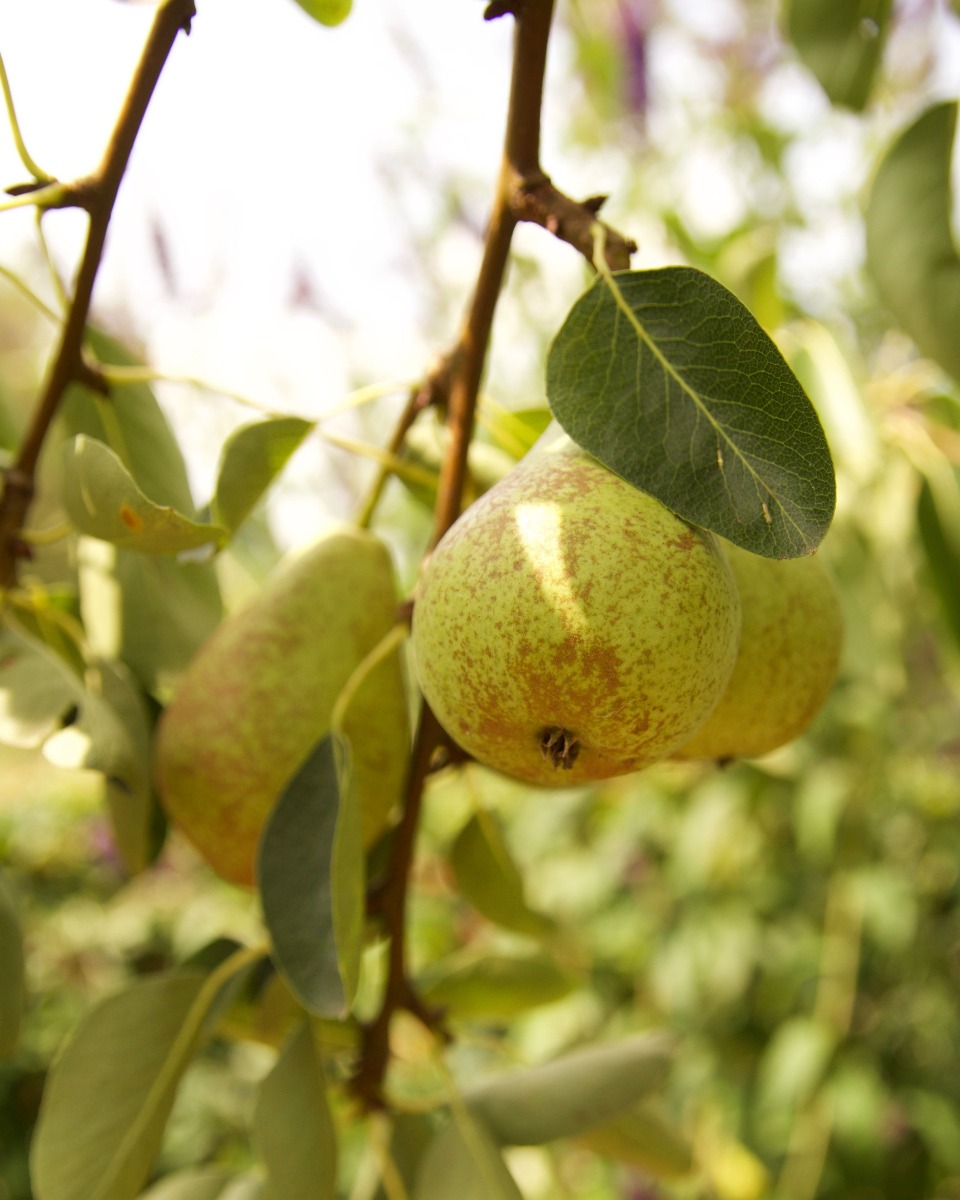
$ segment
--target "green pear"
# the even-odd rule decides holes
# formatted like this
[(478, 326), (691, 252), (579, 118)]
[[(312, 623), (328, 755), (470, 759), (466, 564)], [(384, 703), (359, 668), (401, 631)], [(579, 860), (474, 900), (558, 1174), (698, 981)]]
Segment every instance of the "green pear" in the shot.
[(831, 576), (818, 557), (777, 561), (760, 557), (728, 543), (725, 549), (741, 595), (742, 627), (738, 658), (725, 693), (707, 722), (673, 757), (685, 759), (725, 759), (760, 756), (793, 740), (808, 726), (825, 701), (836, 678), (843, 638), (843, 622), (840, 601)]
[(688, 524), (566, 440), (529, 456), (466, 511), (437, 546), (423, 568), (415, 601), (412, 637), (418, 676), (424, 695), (448, 734), (477, 760), (517, 779), (545, 786), (567, 786), (632, 772), (668, 756), (704, 722), (723, 692), (737, 656), (741, 606), (732, 573), (714, 537)]
[[(315, 744), (329, 732), (334, 705), (356, 668), (396, 625), (396, 588), (388, 550), (375, 536), (353, 527), (341, 527), (281, 563), (253, 601), (223, 621), (189, 665), (159, 723), (155, 745), (155, 780), (163, 808), (218, 873), (234, 883), (252, 885), (257, 844), (265, 820), (284, 788)], [(383, 831), (402, 792), (410, 749), (405, 689), (398, 652), (393, 652), (364, 678), (347, 709), (343, 729), (351, 745), (352, 778), (368, 845)]]

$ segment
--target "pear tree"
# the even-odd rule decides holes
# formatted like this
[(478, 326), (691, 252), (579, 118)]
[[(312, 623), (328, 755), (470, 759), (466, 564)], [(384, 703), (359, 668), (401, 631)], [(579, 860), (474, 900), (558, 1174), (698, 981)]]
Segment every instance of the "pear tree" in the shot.
[[(563, 192), (541, 161), (541, 123), (551, 30), (567, 21), (588, 80), (640, 71), (657, 18), (624, 0), (617, 35), (600, 37), (582, 0), (490, 0), (475, 19), (513, 25), (513, 48), (503, 141), (472, 287), (458, 326), (401, 400), (353, 522), (319, 522), (311, 542), (266, 570), (240, 604), (225, 604), (226, 566), (293, 456), (320, 422), (273, 412), (241, 426), (220, 447), (210, 502), (194, 500), (178, 429), (158, 402), (147, 366), (99, 326), (92, 301), (118, 194), (156, 86), (205, 8), (193, 0), (161, 0), (99, 167), (68, 183), (40, 169), (27, 150), (1, 59), (0, 74), (26, 181), (11, 181), (2, 208), (84, 213), (87, 232), (51, 357), (28, 415), (7, 445), (0, 510), (0, 742), (58, 763), (69, 788), (97, 788), (118, 873), (107, 891), (198, 888), (234, 913), (193, 953), (130, 970), (51, 1041), (30, 1042), (47, 971), (24, 880), (0, 869), (0, 1053), (17, 1081), (28, 1047), (41, 1095), (27, 1129), (29, 1177), (0, 1187), (13, 1200), (171, 1200), (243, 1196), (295, 1200), (553, 1200), (554, 1196), (794, 1198), (954, 1195), (960, 1098), (931, 1076), (932, 1042), (904, 1063), (884, 1004), (858, 1009), (858, 972), (908, 960), (922, 919), (947, 944), (957, 872), (921, 825), (956, 812), (940, 743), (894, 836), (876, 832), (876, 861), (863, 861), (863, 775), (829, 742), (876, 739), (863, 636), (844, 588), (903, 524), (857, 524), (837, 502), (837, 476), (870, 507), (907, 496), (936, 606), (960, 640), (957, 350), (960, 268), (950, 225), (950, 158), (957, 102), (934, 102), (881, 148), (860, 221), (873, 300), (861, 333), (897, 328), (900, 380), (917, 361), (939, 383), (886, 400), (883, 436), (904, 449), (896, 471), (874, 470), (863, 409), (833, 400), (853, 376), (819, 322), (777, 309), (764, 258), (742, 271), (729, 265), (744, 242), (709, 248), (674, 221), (675, 264), (651, 263), (627, 225), (600, 217), (606, 198)], [(845, 118), (864, 121), (885, 94), (883, 50), (896, 25), (891, 5), (794, 0), (777, 13), (778, 49)], [(531, 224), (583, 266), (583, 283), (558, 327), (543, 330), (542, 394), (512, 408), (483, 396), (518, 228)], [(218, 1064), (247, 1099), (242, 1139), (185, 1151), (191, 1087)], [(34, 570), (41, 508), (67, 549), (45, 576)], [(350, 0), (297, 0), (335, 38)], [(727, 1029), (710, 1044), (696, 1001), (707, 979)], [(600, 828), (616, 881), (585, 865), (581, 846)], [(804, 741), (840, 687), (850, 704), (820, 741)], [(609, 900), (608, 923), (571, 918), (592, 887)], [(874, 602), (907, 594), (890, 550)], [(948, 1030), (948, 998), (913, 1003)], [(398, 571), (396, 543), (415, 545), (413, 579)], [(915, 896), (892, 846), (919, 862)], [(550, 857), (570, 869), (550, 904)], [(523, 839), (542, 848), (537, 895)], [(702, 807), (723, 816), (692, 831), (682, 822)], [(754, 129), (756, 146), (776, 159), (784, 148)], [(835, 515), (841, 554), (825, 564)], [(776, 870), (755, 847), (777, 845)]]

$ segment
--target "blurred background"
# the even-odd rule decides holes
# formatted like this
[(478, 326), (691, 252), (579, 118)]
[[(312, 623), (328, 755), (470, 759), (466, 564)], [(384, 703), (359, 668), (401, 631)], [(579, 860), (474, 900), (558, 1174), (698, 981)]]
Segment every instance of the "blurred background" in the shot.
[[(960, 1197), (960, 549), (946, 511), (960, 512), (960, 396), (956, 382), (914, 348), (880, 303), (865, 267), (864, 202), (876, 165), (895, 134), (933, 100), (956, 97), (960, 79), (960, 21), (943, 2), (904, 0), (896, 5), (867, 105), (835, 106), (785, 37), (781, 5), (757, 0), (559, 0), (544, 116), (544, 166), (559, 187), (578, 197), (609, 192), (604, 218), (639, 244), (636, 268), (689, 261), (740, 295), (784, 352), (821, 414), (838, 470), (839, 512), (821, 552), (843, 591), (848, 640), (834, 696), (806, 735), (769, 757), (724, 768), (669, 764), (595, 790), (534, 793), (474, 766), (438, 777), (429, 792), (411, 928), (416, 969), (432, 980), (469, 979), (446, 989), (459, 1039), (450, 1061), (462, 1079), (505, 1059), (532, 1061), (613, 1032), (666, 1025), (682, 1047), (662, 1110), (693, 1146), (689, 1167), (570, 1144), (512, 1152), (509, 1161), (528, 1200), (762, 1199), (955, 1200)], [(113, 222), (93, 307), (96, 322), (159, 374), (154, 389), (182, 446), (198, 506), (209, 499), (224, 438), (261, 410), (320, 421), (222, 566), (225, 604), (238, 603), (283, 550), (311, 539), (324, 522), (356, 513), (376, 464), (330, 439), (383, 446), (412, 383), (451, 341), (476, 274), (505, 112), (511, 38), (510, 19), (483, 23), (481, 0), (360, 0), (342, 28), (322, 29), (289, 0), (200, 0), (191, 36), (176, 44), (138, 141)], [(254, 937), (259, 921), (253, 900), (218, 882), (173, 838), (154, 869), (127, 881), (114, 858), (91, 773), (58, 771), (33, 752), (8, 750), (0, 763), (0, 853), (22, 886), (33, 1009), (21, 1051), (0, 1067), (0, 1200), (27, 1200), (25, 1148), (47, 1062), (74, 1019), (127, 978), (188, 957), (219, 936)], [(0, 47), (27, 147), (46, 172), (68, 180), (98, 163), (152, 16), (151, 5), (94, 0), (6, 0), (0, 13)], [(50, 213), (40, 239), (30, 210), (0, 212), (0, 441), (8, 457), (38, 389), (63, 308), (50, 269), (69, 280), (85, 229), (76, 213)], [(589, 275), (571, 249), (534, 227), (520, 229), (496, 325), (479, 438), (504, 454), (493, 429), (501, 410), (542, 409), (545, 349)], [(267, 1026), (218, 1045), (191, 1071), (163, 1152), (162, 1169), (202, 1160), (245, 1165), (250, 1092), (272, 1054)], [(451, 865), (451, 846), (477, 813), (496, 823), (523, 876), (527, 904), (550, 919), (535, 937), (489, 920)], [(405, 588), (412, 586), (429, 527), (429, 492), (391, 481), (374, 526), (391, 543)], [(402, 1045), (400, 1087), (425, 1090), (436, 1069), (413, 1028)], [(534, 964), (515, 987), (470, 983), (470, 968), (501, 955)], [(0, 181), (25, 178), (10, 136), (0, 136)]]

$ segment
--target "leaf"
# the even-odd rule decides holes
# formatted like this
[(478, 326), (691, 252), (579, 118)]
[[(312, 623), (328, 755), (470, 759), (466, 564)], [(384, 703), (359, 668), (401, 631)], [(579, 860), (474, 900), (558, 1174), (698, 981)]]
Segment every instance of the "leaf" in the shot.
[[(59, 767), (97, 771), (105, 777), (107, 797), (117, 848), (128, 871), (134, 873), (144, 868), (154, 855), (153, 823), (154, 807), (150, 775), (150, 727), (144, 699), (124, 665), (94, 659), (81, 665), (77, 673), (67, 659), (8, 620), (0, 645), (9, 654), (9, 668), (0, 660), (0, 738), (16, 745), (43, 745), (45, 757)], [(69, 708), (76, 709), (76, 719), (66, 729), (58, 730)]]
[(499, 1143), (511, 1145), (539, 1144), (582, 1133), (605, 1124), (663, 1085), (672, 1060), (670, 1040), (659, 1034), (647, 1034), (579, 1049), (550, 1062), (499, 1076), (465, 1093), (464, 1100), (471, 1112), (482, 1120)]
[[(430, 1146), (437, 1131), (437, 1121), (434, 1113), (404, 1112), (394, 1113), (390, 1121), (389, 1158), (408, 1195), (413, 1195), (415, 1179), (426, 1151)], [(388, 1194), (382, 1180), (373, 1200), (392, 1200), (392, 1194)]]
[(892, 0), (790, 0), (787, 17), (787, 32), (803, 62), (815, 76), (833, 104), (861, 111), (869, 98), (881, 61), (892, 12)]
[(37, 1200), (126, 1200), (137, 1195), (150, 1173), (181, 1077), (205, 1032), (205, 1020), (220, 994), (199, 974), (167, 974), (148, 979), (104, 1001), (87, 1014), (63, 1048), (48, 1077), (31, 1152), (31, 1175)]
[(352, 8), (352, 0), (296, 0), (300, 7), (318, 22), (327, 26), (336, 26), (346, 19)]
[(166, 699), (183, 669), (220, 622), (223, 613), (218, 583), (212, 563), (181, 562), (168, 557), (156, 557), (122, 549), (95, 539), (81, 538), (78, 548), (81, 612), (91, 649), (104, 658), (124, 660), (146, 690)]
[(23, 941), (19, 918), (11, 889), (4, 876), (0, 872), (0, 1059), (8, 1056), (16, 1049), (25, 1002), (25, 963)]
[(150, 725), (145, 703), (130, 674), (122, 664), (112, 664), (101, 661), (91, 665), (85, 673), (86, 692), (80, 702), (80, 713), (75, 729), (89, 737), (89, 749), (76, 766), (101, 772), (107, 782), (107, 800), (116, 847), (127, 870), (135, 874), (150, 864), (157, 850), (154, 835), (155, 806), (150, 777)]
[(106, 445), (85, 435), (79, 435), (64, 445), (64, 474), (62, 486), (62, 499), (70, 520), (81, 533), (142, 552), (158, 554), (174, 554), (221, 540), (227, 535), (217, 526), (193, 522), (170, 507), (155, 504), (144, 495), (117, 455)]
[[(108, 400), (77, 384), (69, 389), (60, 408), (60, 418), (69, 435), (86, 434), (108, 445), (121, 457), (141, 491), (157, 504), (170, 506), (191, 519), (197, 515), (190, 490), (185, 463), (177, 442), (151, 388), (145, 382), (110, 386)], [(117, 342), (101, 331), (88, 327), (85, 340), (101, 363), (125, 366), (140, 366), (139, 361)]]
[(685, 1138), (648, 1104), (626, 1112), (612, 1120), (589, 1131), (577, 1140), (595, 1153), (641, 1169), (661, 1179), (677, 1179), (686, 1175), (693, 1170), (693, 1156), (691, 1147)]
[(918, 497), (917, 508), (918, 528), (930, 575), (946, 621), (956, 642), (960, 646), (960, 511), (960, 482), (948, 464), (952, 487), (942, 489), (930, 477), (924, 480)]
[(435, 969), (421, 987), (423, 997), (430, 1004), (441, 1008), (450, 1016), (469, 1019), (512, 1017), (536, 1007), (554, 1002), (570, 994), (576, 988), (576, 980), (545, 956), (515, 957), (488, 955), (481, 959), (455, 968), (445, 974)]
[(813, 552), (828, 529), (835, 505), (835, 482), (829, 451), (816, 412), (778, 350), (745, 307), (714, 279), (693, 268), (675, 267), (651, 271), (614, 273), (609, 284), (602, 277), (576, 302), (550, 348), (547, 365), (547, 396), (556, 418), (573, 440), (622, 478), (651, 494), (680, 516), (758, 554), (774, 558), (799, 557)]
[(64, 662), (52, 653), (41, 648), (42, 644), (20, 634), (10, 624), (0, 627), (0, 743), (21, 748), (37, 748), (61, 725), (65, 715), (77, 699), (77, 686)]
[(315, 427), (315, 423), (297, 417), (281, 417), (242, 426), (227, 439), (222, 452), (215, 493), (211, 506), (212, 521), (232, 533), (241, 525), (304, 439)]
[(865, 214), (867, 263), (881, 300), (923, 353), (960, 381), (960, 341), (955, 333), (960, 325), (960, 263), (953, 237), (951, 219), (951, 156), (957, 117), (956, 101), (932, 106), (897, 139), (878, 169), (871, 188)]
[(275, 1065), (261, 1084), (253, 1119), (253, 1137), (264, 1161), (273, 1192), (284, 1200), (335, 1200), (336, 1190), (337, 1140), (326, 1094), (326, 1085), (310, 1026), (305, 1022), (285, 1045)]
[(500, 828), (492, 814), (485, 812), (472, 816), (457, 837), (450, 850), (450, 862), (457, 879), (457, 886), (466, 899), (488, 919), (506, 928), (535, 937), (547, 936), (555, 929), (554, 924), (548, 917), (531, 909), (525, 901), (523, 881), (504, 839)]
[(506, 1166), (499, 1148), (482, 1122), (460, 1118), (443, 1128), (435, 1137), (426, 1152), (417, 1175), (412, 1200), (523, 1200), (522, 1195)]
[(140, 1200), (260, 1200), (264, 1195), (264, 1180), (253, 1175), (235, 1176), (215, 1167), (202, 1167), (178, 1171), (160, 1180), (141, 1195)]
[(273, 942), (275, 962), (296, 996), (308, 1010), (321, 1016), (342, 1017), (348, 1013), (356, 992), (362, 946), (365, 886), (358, 806), (343, 801), (350, 791), (343, 784), (348, 772), (339, 771), (335, 756), (347, 745), (328, 736), (320, 741), (288, 785), (268, 819), (259, 846), (257, 873), (265, 920)]

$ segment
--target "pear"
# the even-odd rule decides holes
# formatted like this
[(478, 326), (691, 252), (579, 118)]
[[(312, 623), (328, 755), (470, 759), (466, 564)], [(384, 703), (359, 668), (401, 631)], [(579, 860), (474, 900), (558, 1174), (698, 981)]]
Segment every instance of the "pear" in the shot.
[(725, 759), (759, 756), (782, 746), (803, 732), (823, 705), (836, 679), (843, 638), (843, 622), (840, 602), (832, 577), (817, 557), (776, 561), (754, 555), (729, 543), (724, 547), (741, 595), (742, 627), (738, 658), (727, 689), (710, 718), (674, 757), (685, 759)]
[(530, 456), (473, 504), (444, 536), (424, 566), (415, 598), (412, 641), (422, 691), (447, 733), (477, 760), (519, 780), (546, 786), (568, 786), (636, 771), (665, 757), (689, 739), (720, 699), (736, 659), (740, 622), (740, 601), (730, 568), (713, 536), (693, 527), (566, 440)]
[[(221, 623), (189, 665), (159, 723), (155, 744), (154, 775), (161, 804), (217, 873), (236, 884), (252, 885), (257, 843), (267, 815), (308, 753), (329, 731), (334, 704), (354, 670), (396, 624), (396, 590), (389, 552), (375, 536), (353, 527), (339, 527), (279, 564), (254, 600)], [(409, 750), (409, 732), (405, 688), (397, 651), (369, 672), (345, 712), (344, 731), (351, 745), (353, 787), (361, 810), (365, 843), (369, 845), (385, 828), (404, 783)]]

